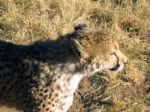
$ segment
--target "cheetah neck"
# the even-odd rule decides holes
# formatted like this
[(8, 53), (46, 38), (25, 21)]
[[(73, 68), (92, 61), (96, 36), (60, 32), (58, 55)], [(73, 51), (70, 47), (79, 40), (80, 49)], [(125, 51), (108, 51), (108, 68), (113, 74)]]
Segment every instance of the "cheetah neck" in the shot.
[(102, 72), (103, 70), (103, 66), (101, 65), (96, 66), (95, 64), (89, 63), (85, 63), (77, 62), (75, 63), (67, 64), (67, 67), (65, 67), (69, 69), (67, 70), (72, 74), (78, 74), (79, 75), (80, 74), (82, 76), (89, 76), (93, 75), (98, 72)]
[[(98, 72), (102, 72), (103, 68), (102, 65), (99, 65), (98, 67), (94, 64), (89, 63), (84, 65), (83, 74), (85, 76), (89, 76), (93, 75)], [(99, 66), (100, 66), (100, 67), (99, 68)]]

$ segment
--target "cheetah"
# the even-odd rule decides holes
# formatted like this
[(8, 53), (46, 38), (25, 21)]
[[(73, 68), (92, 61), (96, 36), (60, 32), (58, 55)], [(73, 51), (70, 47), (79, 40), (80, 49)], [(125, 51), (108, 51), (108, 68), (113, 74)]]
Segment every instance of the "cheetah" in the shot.
[(91, 76), (98, 72), (118, 72), (122, 70), (127, 63), (127, 58), (121, 51), (118, 44), (111, 34), (105, 32), (97, 29), (92, 29), (88, 27), (84, 24), (80, 24), (75, 27), (73, 32), (55, 40), (37, 41), (29, 45), (18, 45), (0, 40), (0, 105), (6, 105), (4, 106), (14, 107), (22, 112), (66, 112), (72, 104), (73, 100), (73, 96), (78, 87), (79, 82), (85, 77)]

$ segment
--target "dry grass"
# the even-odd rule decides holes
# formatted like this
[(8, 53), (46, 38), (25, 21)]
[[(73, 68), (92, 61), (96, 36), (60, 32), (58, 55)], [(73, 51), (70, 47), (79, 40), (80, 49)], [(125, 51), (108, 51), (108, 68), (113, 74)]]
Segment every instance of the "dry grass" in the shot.
[[(0, 0), (0, 39), (10, 41), (19, 44), (27, 44), (36, 40), (41, 39), (55, 39), (60, 36), (73, 31), (73, 26), (78, 23), (87, 23), (90, 27), (108, 30), (109, 31), (115, 34), (120, 43), (121, 48), (129, 58), (129, 64), (123, 72), (117, 75), (111, 74), (98, 74), (82, 81), (80, 85), (79, 89), (75, 96), (74, 104), (71, 108), (69, 112), (92, 112), (150, 112), (150, 1), (148, 0)], [(4, 112), (4, 107), (2, 107), (0, 112)]]

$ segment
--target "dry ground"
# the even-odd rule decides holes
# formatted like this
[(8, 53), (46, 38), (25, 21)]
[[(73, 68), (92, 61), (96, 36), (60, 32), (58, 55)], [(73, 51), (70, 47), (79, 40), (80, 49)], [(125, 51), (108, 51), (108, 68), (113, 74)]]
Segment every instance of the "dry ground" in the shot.
[[(74, 104), (68, 112), (150, 112), (150, 0), (0, 0), (0, 39), (10, 41), (19, 44), (27, 44), (39, 39), (55, 39), (60, 36), (73, 31), (73, 26), (78, 23), (85, 23), (94, 28), (109, 30), (111, 32), (115, 34), (120, 43), (121, 48), (129, 58), (129, 63), (125, 70), (117, 75), (113, 74), (97, 74), (82, 81), (77, 92), (76, 93), (74, 99)], [(0, 109), (0, 112), (14, 112), (16, 111), (2, 106)]]

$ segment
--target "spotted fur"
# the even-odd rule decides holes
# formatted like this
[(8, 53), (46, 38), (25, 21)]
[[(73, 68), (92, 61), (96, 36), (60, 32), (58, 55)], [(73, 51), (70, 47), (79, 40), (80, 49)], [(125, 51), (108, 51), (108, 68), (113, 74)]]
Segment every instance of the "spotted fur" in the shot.
[(57, 40), (53, 41), (38, 41), (30, 45), (18, 45), (8, 42), (0, 41), (0, 105), (4, 105), (17, 108), (19, 110), (25, 112), (66, 112), (72, 104), (73, 100), (73, 95), (77, 88), (79, 83), (84, 77), (88, 76), (93, 75), (97, 72), (104, 72), (112, 71), (117, 72), (121, 70), (127, 62), (127, 58), (119, 49), (118, 43), (115, 41), (109, 33), (104, 32), (94, 29), (87, 28), (87, 25), (78, 25), (73, 33), (65, 35)]

